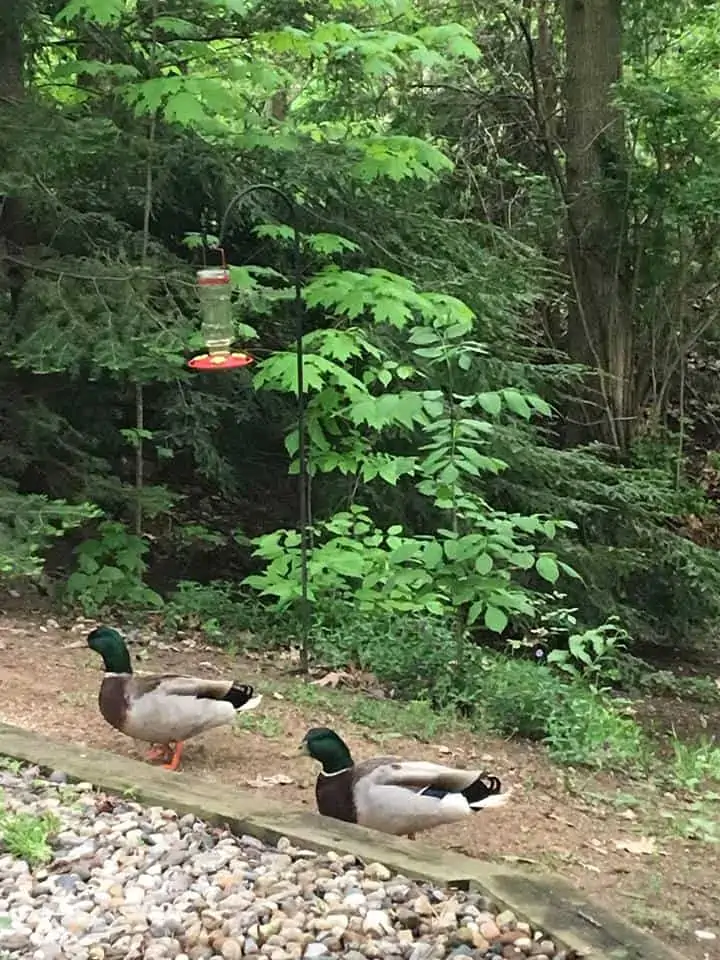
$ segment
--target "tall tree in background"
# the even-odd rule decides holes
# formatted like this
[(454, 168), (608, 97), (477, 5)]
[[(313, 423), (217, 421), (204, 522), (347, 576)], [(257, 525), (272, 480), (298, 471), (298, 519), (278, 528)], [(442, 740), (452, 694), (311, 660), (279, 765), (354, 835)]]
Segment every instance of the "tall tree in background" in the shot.
[(633, 329), (629, 298), (628, 254), (626, 244), (627, 207), (626, 152), (624, 122), (620, 109), (613, 103), (613, 87), (622, 77), (622, 37), (621, 0), (565, 0), (566, 108), (566, 157), (568, 266), (573, 288), (568, 320), (567, 350), (572, 359), (594, 368), (597, 373), (592, 390), (585, 394), (576, 422), (570, 424), (568, 440), (577, 441), (588, 437), (586, 425), (596, 425), (590, 432), (625, 452), (631, 437), (634, 413), (633, 392)]
[[(26, 11), (26, 0), (8, 0), (0, 6), (0, 130), (6, 126), (8, 115), (17, 111), (23, 96), (23, 39), (22, 34)], [(13, 196), (0, 194), (0, 254), (5, 254), (22, 245), (22, 223), (23, 215), (21, 202)], [(13, 270), (11, 262), (7, 261), (0, 277), (0, 283), (9, 287), (12, 297), (16, 294), (20, 279)], [(8, 144), (1, 141), (3, 165), (9, 165)]]

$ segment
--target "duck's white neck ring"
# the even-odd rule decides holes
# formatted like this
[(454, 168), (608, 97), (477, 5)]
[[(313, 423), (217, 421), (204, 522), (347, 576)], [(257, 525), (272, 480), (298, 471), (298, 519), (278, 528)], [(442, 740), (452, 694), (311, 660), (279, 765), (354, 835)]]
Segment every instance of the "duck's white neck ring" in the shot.
[(324, 777), (332, 777), (337, 776), (341, 774), (347, 773), (352, 767), (348, 767), (340, 770), (329, 773), (321, 770), (320, 775)]
[(127, 677), (133, 675), (128, 673), (120, 672), (104, 671), (104, 677), (108, 678), (119, 677)]

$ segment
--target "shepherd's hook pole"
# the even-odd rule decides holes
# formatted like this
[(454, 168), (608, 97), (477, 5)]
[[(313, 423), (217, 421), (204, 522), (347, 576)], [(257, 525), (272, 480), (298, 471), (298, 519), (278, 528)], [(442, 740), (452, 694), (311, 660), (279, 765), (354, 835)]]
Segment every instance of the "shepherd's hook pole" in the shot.
[(288, 210), (293, 231), (294, 306), (295, 317), (298, 403), (297, 419), (298, 423), (299, 491), (299, 519), (301, 539), (301, 666), (304, 672), (308, 672), (308, 657), (310, 609), (308, 595), (309, 513), (309, 480), (306, 435), (306, 410), (304, 380), (304, 354), (303, 347), (304, 325), (304, 306), (302, 298), (301, 261), (301, 235), (299, 227), (297, 205), (284, 191), (271, 184), (260, 183), (243, 189), (232, 198), (224, 213), (219, 232), (219, 244), (221, 243), (228, 217), (233, 208), (250, 194), (262, 190), (272, 193), (283, 201)]

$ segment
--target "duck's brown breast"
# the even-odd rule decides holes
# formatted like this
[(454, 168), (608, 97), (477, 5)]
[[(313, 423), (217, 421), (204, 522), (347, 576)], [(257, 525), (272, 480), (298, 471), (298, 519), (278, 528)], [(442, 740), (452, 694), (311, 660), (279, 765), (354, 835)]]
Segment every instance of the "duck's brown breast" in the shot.
[(112, 726), (120, 731), (124, 731), (128, 708), (128, 703), (125, 676), (109, 676), (103, 678), (98, 699), (100, 711), (104, 719)]
[(354, 773), (352, 768), (332, 775), (319, 775), (316, 782), (316, 799), (318, 810), (322, 815), (334, 818), (346, 822), (357, 823), (357, 813), (353, 793)]

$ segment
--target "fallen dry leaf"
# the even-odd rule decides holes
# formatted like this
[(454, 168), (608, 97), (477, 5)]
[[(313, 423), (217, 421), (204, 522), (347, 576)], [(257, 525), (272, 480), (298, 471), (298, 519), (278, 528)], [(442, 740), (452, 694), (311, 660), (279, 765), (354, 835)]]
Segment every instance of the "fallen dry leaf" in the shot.
[(342, 682), (350, 676), (347, 672), (341, 671), (332, 671), (317, 680), (311, 681), (311, 685), (316, 685), (322, 687), (328, 687), (335, 688)]
[(615, 846), (617, 850), (627, 852), (634, 855), (648, 855), (656, 852), (656, 842), (654, 838), (641, 837), (636, 840), (630, 839), (624, 839), (615, 841)]
[(245, 780), (246, 785), (257, 788), (262, 788), (279, 785), (287, 785), (295, 782), (293, 778), (283, 774), (277, 774), (269, 777), (260, 777), (250, 780)]
[(551, 812), (548, 812), (544, 815), (549, 819), (555, 820), (571, 828), (575, 828), (575, 824), (570, 821), (563, 818)]

